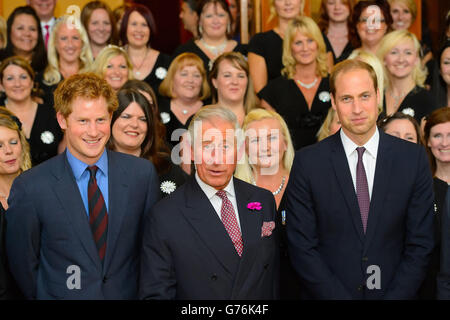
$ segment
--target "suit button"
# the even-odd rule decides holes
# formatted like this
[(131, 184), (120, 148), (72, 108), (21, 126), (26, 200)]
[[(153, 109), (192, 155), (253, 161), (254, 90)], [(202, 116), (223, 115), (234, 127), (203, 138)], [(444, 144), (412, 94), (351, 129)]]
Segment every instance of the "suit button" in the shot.
[(265, 270), (267, 270), (269, 266), (269, 264), (265, 264), (264, 267)]
[(106, 275), (102, 280), (103, 283), (106, 283), (107, 279)]
[(368, 257), (364, 257), (363, 256), (362, 261), (367, 262), (368, 261)]
[(212, 282), (213, 281), (216, 281), (217, 279), (218, 278), (216, 274), (213, 274), (211, 277)]

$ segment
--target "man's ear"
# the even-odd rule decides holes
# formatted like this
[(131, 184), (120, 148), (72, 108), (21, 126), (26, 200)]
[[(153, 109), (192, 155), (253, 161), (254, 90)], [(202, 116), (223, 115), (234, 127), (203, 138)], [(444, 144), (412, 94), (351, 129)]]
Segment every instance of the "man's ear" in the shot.
[(331, 100), (331, 104), (333, 109), (336, 111), (336, 107), (334, 95), (332, 94), (330, 94)]
[(66, 130), (67, 128), (67, 119), (59, 112), (57, 112), (56, 117), (59, 124), (62, 130)]

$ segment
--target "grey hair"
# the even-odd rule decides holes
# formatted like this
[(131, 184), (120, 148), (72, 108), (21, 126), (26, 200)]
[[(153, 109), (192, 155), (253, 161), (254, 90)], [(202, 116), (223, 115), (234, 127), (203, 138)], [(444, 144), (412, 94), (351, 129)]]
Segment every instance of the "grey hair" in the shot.
[(240, 128), (236, 115), (230, 109), (223, 107), (219, 105), (209, 105), (201, 108), (194, 116), (189, 125), (188, 130), (191, 140), (194, 141), (195, 133), (195, 122), (202, 122), (207, 121), (214, 118), (218, 118), (228, 122), (232, 124), (235, 130), (241, 129)]

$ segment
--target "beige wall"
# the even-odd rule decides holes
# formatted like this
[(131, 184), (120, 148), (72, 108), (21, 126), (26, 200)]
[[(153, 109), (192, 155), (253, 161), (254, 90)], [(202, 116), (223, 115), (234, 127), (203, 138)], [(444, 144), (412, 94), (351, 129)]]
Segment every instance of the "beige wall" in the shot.
[[(10, 13), (18, 6), (26, 5), (26, 0), (0, 0), (0, 13), (6, 20)], [(80, 6), (80, 12), (84, 5), (91, 0), (57, 0), (55, 12), (56, 17), (63, 15), (65, 13), (68, 6), (73, 4)], [(106, 0), (107, 4), (113, 9), (123, 4), (123, 0)]]

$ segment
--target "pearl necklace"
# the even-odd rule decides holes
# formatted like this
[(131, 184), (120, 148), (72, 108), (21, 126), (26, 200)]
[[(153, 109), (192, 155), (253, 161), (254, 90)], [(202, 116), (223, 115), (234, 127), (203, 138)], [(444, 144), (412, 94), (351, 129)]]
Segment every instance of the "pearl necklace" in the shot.
[(296, 80), (297, 83), (301, 86), (307, 89), (310, 89), (315, 86), (318, 80), (318, 78), (316, 77), (313, 82), (312, 82), (308, 84), (304, 83), (297, 79)]
[(210, 45), (205, 42), (203, 38), (200, 39), (200, 40), (203, 46), (212, 53), (215, 55), (213, 56), (217, 56), (223, 53), (227, 45), (228, 41), (227, 39), (222, 43), (216, 46), (214, 45)]
[[(271, 193), (275, 196), (279, 194), (282, 190), (285, 184), (286, 178), (286, 176), (283, 176), (282, 179), (280, 186), (273, 192)], [(253, 178), (252, 180), (252, 184), (256, 186), (256, 182)]]

